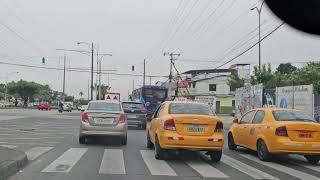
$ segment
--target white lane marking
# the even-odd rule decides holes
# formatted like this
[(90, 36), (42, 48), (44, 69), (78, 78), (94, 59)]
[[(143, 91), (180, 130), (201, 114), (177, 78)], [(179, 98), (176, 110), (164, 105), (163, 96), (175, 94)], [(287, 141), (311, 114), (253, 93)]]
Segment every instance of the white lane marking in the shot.
[(88, 149), (86, 148), (71, 148), (65, 152), (58, 158), (49, 165), (44, 169), (43, 168), (42, 172), (52, 172), (69, 173), (72, 168), (80, 159), (85, 153)]
[(0, 145), (1, 147), (10, 148), (8, 149), (13, 149), (17, 148), (17, 146), (11, 145), (7, 145), (3, 144), (5, 145)]
[(255, 179), (266, 179), (275, 180), (279, 180), (279, 179), (271, 175), (261, 171), (237, 160), (228, 156), (223, 154), (222, 158), (222, 162), (250, 176), (254, 178)]
[(173, 176), (177, 176), (177, 174), (175, 172), (165, 161), (161, 160), (156, 160), (154, 156), (154, 151), (150, 150), (140, 150), (140, 152), (144, 161), (147, 166), (149, 170), (152, 175), (162, 175)]
[(51, 150), (54, 147), (34, 147), (32, 148), (27, 151), (26, 152), (28, 159), (29, 160), (34, 160), (41, 155)]
[(4, 140), (8, 139), (8, 140), (12, 139), (17, 140), (29, 140), (27, 139), (34, 140), (49, 139), (61, 139), (65, 137), (39, 137), (41, 138), (37, 137), (39, 138), (33, 137), (9, 137), (7, 138), (0, 138), (0, 140)]
[(245, 154), (240, 154), (240, 156), (241, 156), (248, 159), (263, 165), (276, 170), (282, 172), (291, 176), (292, 176), (305, 180), (319, 180), (319, 177), (314, 176), (297, 170), (272, 162), (264, 162), (251, 155)]
[(184, 160), (186, 164), (187, 164), (193, 169), (199, 173), (202, 177), (207, 178), (226, 178), (230, 177), (226, 175), (222, 172), (205, 162), (199, 158), (198, 159), (186, 160)]
[(123, 151), (119, 149), (105, 149), (104, 153), (100, 167), (99, 172), (101, 174), (126, 174), (125, 166), (124, 162)]
[(0, 144), (4, 144), (15, 145), (44, 145), (53, 144), (57, 144), (61, 142), (41, 142), (37, 143), (37, 142), (32, 143), (24, 142), (0, 142)]

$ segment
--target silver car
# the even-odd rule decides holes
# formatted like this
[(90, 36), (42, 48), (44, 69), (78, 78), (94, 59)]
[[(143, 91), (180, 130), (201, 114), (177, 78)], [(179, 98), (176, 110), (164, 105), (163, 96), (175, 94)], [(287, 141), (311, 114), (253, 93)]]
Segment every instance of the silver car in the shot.
[(122, 145), (127, 145), (127, 118), (119, 101), (112, 101), (98, 100), (96, 101), (90, 101), (86, 110), (83, 112), (82, 117), (79, 135), (79, 143), (83, 145), (86, 141), (86, 137), (93, 136), (91, 137), (102, 136), (113, 136), (120, 137)]

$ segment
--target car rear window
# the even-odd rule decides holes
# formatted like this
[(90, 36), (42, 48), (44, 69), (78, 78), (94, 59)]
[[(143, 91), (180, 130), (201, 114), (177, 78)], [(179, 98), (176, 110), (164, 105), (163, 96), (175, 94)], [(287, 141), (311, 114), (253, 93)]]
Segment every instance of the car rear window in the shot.
[(133, 103), (125, 102), (123, 103), (122, 104), (123, 108), (126, 109), (140, 109), (144, 107), (145, 106), (141, 103)]
[(89, 103), (87, 110), (92, 111), (96, 111), (94, 110), (99, 111), (121, 111), (121, 109), (120, 104), (116, 103), (99, 102), (91, 102), (93, 103)]
[(278, 110), (274, 111), (273, 110), (273, 115), (275, 119), (275, 120), (280, 121), (302, 121), (313, 122), (317, 122), (313, 117), (302, 112), (298, 111), (279, 110)]
[(213, 111), (212, 110), (208, 105), (202, 104), (183, 103), (172, 103), (170, 106), (169, 110), (169, 114), (191, 114), (208, 115), (214, 115)]

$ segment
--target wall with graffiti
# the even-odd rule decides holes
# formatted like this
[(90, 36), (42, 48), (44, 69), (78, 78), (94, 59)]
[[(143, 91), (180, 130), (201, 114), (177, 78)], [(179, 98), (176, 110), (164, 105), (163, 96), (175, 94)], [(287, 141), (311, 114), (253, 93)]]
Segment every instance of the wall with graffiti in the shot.
[(249, 86), (241, 88), (236, 89), (235, 97), (235, 101), (236, 113), (235, 111), (236, 116), (242, 115), (247, 111), (254, 108), (259, 108), (263, 106), (263, 85), (261, 84), (260, 84), (253, 86)]

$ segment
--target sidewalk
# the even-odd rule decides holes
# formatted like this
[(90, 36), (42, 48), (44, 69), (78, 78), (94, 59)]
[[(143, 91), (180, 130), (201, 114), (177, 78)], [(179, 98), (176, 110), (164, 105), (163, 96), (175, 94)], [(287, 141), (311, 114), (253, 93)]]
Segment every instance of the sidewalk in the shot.
[(16, 173), (25, 166), (28, 162), (27, 156), (24, 152), (16, 150), (3, 147), (0, 147), (0, 180), (4, 180), (10, 176)]

